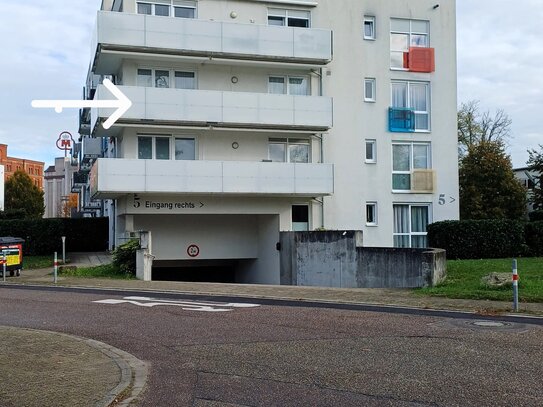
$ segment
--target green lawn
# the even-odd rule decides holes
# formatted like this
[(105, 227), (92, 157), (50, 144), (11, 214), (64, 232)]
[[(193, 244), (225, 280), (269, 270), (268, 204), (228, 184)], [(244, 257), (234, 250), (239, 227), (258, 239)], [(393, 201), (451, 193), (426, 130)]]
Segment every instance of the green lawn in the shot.
[(53, 267), (53, 255), (49, 256), (23, 256), (23, 265), (24, 269), (33, 269), (46, 268)]
[[(480, 299), (512, 301), (512, 288), (490, 288), (480, 283), (482, 277), (493, 272), (512, 272), (512, 259), (484, 259), (482, 260), (448, 260), (447, 265), (447, 278), (445, 282), (433, 288), (418, 289), (414, 292), (420, 295), (440, 296), (451, 298)], [(543, 302), (543, 258), (519, 258), (518, 262), (519, 282), (519, 297), (521, 302)]]
[(120, 272), (117, 267), (111, 264), (107, 264), (109, 265), (104, 265), (93, 267), (70, 269), (61, 270), (59, 275), (66, 276), (80, 277), (91, 278), (100, 278), (123, 279), (135, 279), (135, 276), (128, 274)]

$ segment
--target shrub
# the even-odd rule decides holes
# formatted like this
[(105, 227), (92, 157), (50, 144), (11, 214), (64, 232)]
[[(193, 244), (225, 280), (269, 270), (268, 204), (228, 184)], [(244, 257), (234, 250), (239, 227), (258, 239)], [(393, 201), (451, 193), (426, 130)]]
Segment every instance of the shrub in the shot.
[(102, 251), (107, 250), (108, 244), (108, 218), (85, 218), (81, 219), (61, 218), (53, 219), (37, 219), (25, 220), (21, 219), (7, 220), (0, 220), (0, 236), (8, 236), (19, 237), (26, 240), (23, 246), (23, 251), (25, 255), (50, 255), (55, 251), (60, 252), (62, 248), (61, 236), (66, 236), (66, 250), (70, 252), (79, 251), (83, 252), (90, 251)]
[(462, 221), (444, 221), (434, 223), (428, 226), (428, 239), (430, 247), (446, 249), (448, 259), (469, 259), (492, 258), (501, 258), (519, 256), (527, 253), (524, 226), (524, 222), (509, 220), (466, 220)]
[(123, 244), (118, 246), (113, 252), (113, 264), (118, 267), (121, 272), (124, 273), (134, 275), (136, 274), (136, 251), (140, 249), (140, 245), (139, 240), (133, 239)]
[(539, 221), (535, 222), (531, 222), (526, 224), (525, 229), (525, 237), (526, 243), (529, 247), (529, 251), (530, 255), (535, 256), (543, 256), (543, 221)]
[(538, 210), (540, 211), (534, 211), (529, 213), (529, 218), (531, 222), (543, 221), (543, 210)]

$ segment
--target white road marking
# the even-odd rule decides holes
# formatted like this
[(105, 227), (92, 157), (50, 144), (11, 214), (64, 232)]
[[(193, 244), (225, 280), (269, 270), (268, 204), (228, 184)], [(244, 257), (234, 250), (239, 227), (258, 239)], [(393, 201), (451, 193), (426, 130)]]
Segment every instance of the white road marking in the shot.
[(92, 301), (95, 303), (106, 304), (110, 305), (129, 304), (145, 307), (164, 306), (176, 306), (188, 311), (209, 312), (226, 312), (231, 311), (236, 308), (253, 308), (261, 306), (257, 304), (233, 303), (206, 302), (166, 300), (156, 299), (148, 297), (139, 297), (131, 296), (120, 299), (109, 299)]

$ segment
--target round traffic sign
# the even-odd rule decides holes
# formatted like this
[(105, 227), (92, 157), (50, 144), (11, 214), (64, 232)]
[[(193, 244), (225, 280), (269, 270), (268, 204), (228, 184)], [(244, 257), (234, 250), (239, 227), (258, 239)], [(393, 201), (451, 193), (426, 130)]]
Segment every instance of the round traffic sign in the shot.
[(188, 256), (193, 257), (193, 258), (198, 256), (200, 252), (200, 250), (198, 246), (194, 244), (192, 244), (188, 246), (187, 251)]

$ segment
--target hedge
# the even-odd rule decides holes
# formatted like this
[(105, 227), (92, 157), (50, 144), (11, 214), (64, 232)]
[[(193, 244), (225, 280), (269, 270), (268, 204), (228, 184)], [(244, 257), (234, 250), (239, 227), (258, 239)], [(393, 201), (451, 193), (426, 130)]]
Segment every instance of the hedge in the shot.
[(525, 237), (526, 243), (530, 249), (530, 255), (535, 256), (543, 256), (543, 221), (539, 221), (535, 222), (530, 222), (525, 225)]
[(446, 249), (448, 259), (466, 259), (503, 258), (528, 255), (533, 249), (527, 247), (525, 235), (525, 222), (509, 220), (467, 220), (463, 221), (444, 221), (434, 223), (428, 226), (428, 241), (430, 247)]
[(62, 243), (61, 236), (66, 236), (66, 252), (81, 252), (104, 251), (108, 249), (108, 218), (82, 218), (78, 219), (66, 218), (55, 218), (53, 219), (18, 220), (0, 220), (0, 236), (6, 236), (19, 237), (26, 240), (23, 246), (23, 251), (25, 255), (50, 255), (56, 251), (60, 253), (62, 250)]

